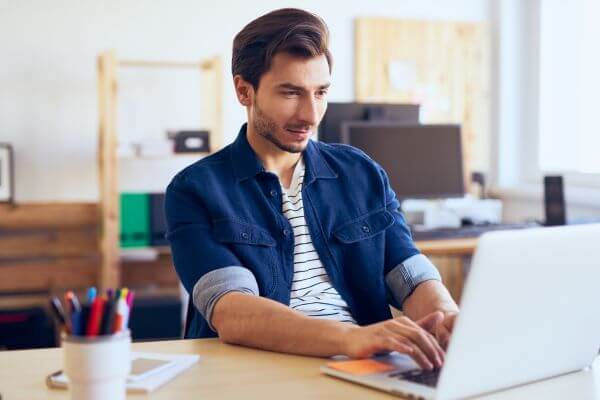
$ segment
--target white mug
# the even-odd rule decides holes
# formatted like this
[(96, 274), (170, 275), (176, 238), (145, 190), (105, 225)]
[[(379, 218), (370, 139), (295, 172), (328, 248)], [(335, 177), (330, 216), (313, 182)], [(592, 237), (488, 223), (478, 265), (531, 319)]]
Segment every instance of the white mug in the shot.
[(64, 371), (68, 378), (70, 391), (72, 400), (124, 400), (126, 396), (126, 380), (131, 368), (131, 342), (130, 331), (126, 330), (115, 334), (92, 337), (63, 335)]

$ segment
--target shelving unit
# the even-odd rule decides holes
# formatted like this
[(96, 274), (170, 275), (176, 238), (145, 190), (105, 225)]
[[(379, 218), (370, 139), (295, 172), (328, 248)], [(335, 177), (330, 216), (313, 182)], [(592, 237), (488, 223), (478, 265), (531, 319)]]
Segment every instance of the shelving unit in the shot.
[(99, 117), (99, 150), (98, 155), (100, 198), (99, 206), (100, 212), (100, 261), (99, 283), (100, 288), (116, 287), (121, 284), (121, 268), (119, 256), (120, 213), (119, 206), (119, 158), (117, 152), (118, 137), (117, 128), (117, 110), (119, 86), (118, 81), (119, 68), (134, 68), (143, 69), (154, 68), (175, 70), (179, 69), (196, 70), (201, 74), (201, 95), (209, 101), (203, 101), (204, 106), (199, 112), (201, 125), (210, 130), (210, 153), (222, 148), (222, 64), (220, 59), (216, 57), (195, 62), (150, 61), (142, 60), (119, 60), (114, 49), (98, 55), (98, 95)]

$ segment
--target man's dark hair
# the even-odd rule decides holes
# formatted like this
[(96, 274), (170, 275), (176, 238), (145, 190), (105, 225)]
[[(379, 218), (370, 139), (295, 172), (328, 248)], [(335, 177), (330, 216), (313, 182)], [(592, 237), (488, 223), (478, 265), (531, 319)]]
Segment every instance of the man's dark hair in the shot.
[(325, 55), (331, 72), (332, 57), (328, 48), (329, 32), (325, 23), (319, 16), (303, 10), (291, 8), (286, 8), (270, 12), (250, 22), (237, 34), (233, 41), (232, 70), (233, 76), (239, 75), (257, 90), (261, 76), (269, 70), (274, 56), (278, 53), (286, 53), (297, 56), (308, 58)]

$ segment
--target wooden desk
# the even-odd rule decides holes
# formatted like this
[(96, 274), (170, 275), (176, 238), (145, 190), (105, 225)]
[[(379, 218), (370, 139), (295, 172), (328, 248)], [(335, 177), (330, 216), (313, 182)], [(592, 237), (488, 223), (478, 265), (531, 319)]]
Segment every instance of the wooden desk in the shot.
[[(322, 375), (318, 370), (326, 359), (286, 355), (221, 344), (217, 339), (198, 339), (139, 343), (132, 345), (135, 351), (182, 353), (193, 353), (202, 356), (199, 363), (150, 395), (129, 395), (128, 398), (173, 399), (258, 399), (262, 400), (277, 399), (393, 399), (398, 397)], [(62, 349), (50, 349), (0, 352), (0, 392), (3, 400), (68, 399), (68, 392), (60, 389), (48, 389), (45, 385), (45, 377), (50, 373), (62, 368)], [(600, 395), (595, 391), (600, 381), (600, 364), (597, 368), (502, 392), (486, 397), (490, 399), (586, 399), (590, 398), (600, 400)]]
[(419, 248), (421, 252), (429, 256), (472, 256), (476, 247), (478, 238), (461, 238), (459, 239), (452, 239), (430, 240), (417, 241), (415, 244)]

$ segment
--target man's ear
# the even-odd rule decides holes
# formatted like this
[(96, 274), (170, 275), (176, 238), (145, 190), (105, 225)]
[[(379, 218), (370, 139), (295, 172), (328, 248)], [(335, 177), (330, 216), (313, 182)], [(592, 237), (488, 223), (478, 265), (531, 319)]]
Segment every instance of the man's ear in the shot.
[(253, 97), (254, 89), (252, 85), (248, 82), (240, 75), (236, 75), (233, 79), (234, 79), (234, 84), (236, 95), (240, 104), (247, 107), (251, 105)]

